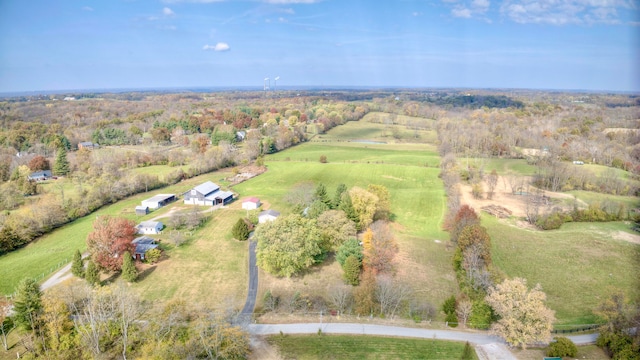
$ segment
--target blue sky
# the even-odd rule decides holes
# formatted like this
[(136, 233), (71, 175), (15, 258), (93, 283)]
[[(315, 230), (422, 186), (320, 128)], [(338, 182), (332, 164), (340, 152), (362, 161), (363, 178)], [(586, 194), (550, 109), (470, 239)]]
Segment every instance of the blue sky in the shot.
[(264, 77), (279, 77), (278, 86), (327, 86), (522, 88), (640, 91), (640, 1), (636, 0), (431, 0), (368, 1), (348, 0), (111, 0), (0, 0), (0, 92), (77, 89), (262, 86)]

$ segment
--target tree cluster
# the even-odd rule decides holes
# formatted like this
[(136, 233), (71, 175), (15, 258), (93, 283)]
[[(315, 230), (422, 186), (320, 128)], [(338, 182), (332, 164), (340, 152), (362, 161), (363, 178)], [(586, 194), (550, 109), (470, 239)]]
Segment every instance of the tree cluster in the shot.
[[(118, 283), (95, 290), (83, 284), (63, 285), (41, 294), (36, 282), (25, 280), (19, 286), (15, 301), (15, 313), (11, 320), (20, 327), (16, 330), (26, 351), (25, 356), (61, 359), (78, 358), (164, 358), (168, 359), (205, 358), (240, 359), (246, 358), (250, 351), (248, 334), (240, 328), (232, 325), (233, 313), (212, 310), (187, 303), (181, 300), (155, 304), (154, 308), (137, 298), (123, 283)], [(9, 323), (5, 318), (3, 324)]]

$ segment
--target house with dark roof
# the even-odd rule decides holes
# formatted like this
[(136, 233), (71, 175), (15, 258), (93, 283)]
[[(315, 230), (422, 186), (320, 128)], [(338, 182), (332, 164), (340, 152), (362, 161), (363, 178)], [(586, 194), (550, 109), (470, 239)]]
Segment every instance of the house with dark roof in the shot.
[(52, 178), (52, 174), (51, 170), (42, 170), (40, 171), (34, 172), (29, 175), (28, 176), (28, 180), (37, 181), (42, 181), (47, 180)]
[(210, 181), (208, 181), (193, 188), (183, 194), (184, 200), (184, 204), (199, 205), (206, 206), (225, 205), (229, 203), (233, 200), (233, 193), (229, 191), (221, 191), (219, 186)]
[(133, 255), (132, 255), (134, 259), (142, 261), (146, 260), (145, 259), (145, 255), (149, 250), (153, 249), (158, 248), (159, 245), (157, 244), (156, 240), (150, 237), (145, 236), (141, 236), (133, 240), (132, 242), (136, 247)]
[(265, 223), (269, 221), (274, 221), (280, 216), (280, 212), (273, 210), (269, 209), (271, 210), (267, 210), (260, 212), (258, 217), (259, 223)]

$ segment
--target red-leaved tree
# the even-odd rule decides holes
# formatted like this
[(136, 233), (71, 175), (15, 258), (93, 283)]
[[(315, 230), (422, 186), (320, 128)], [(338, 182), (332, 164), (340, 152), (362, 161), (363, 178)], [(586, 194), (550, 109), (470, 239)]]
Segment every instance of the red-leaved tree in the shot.
[(132, 254), (135, 252), (135, 246), (132, 242), (136, 235), (135, 223), (131, 220), (106, 216), (99, 216), (93, 224), (94, 230), (87, 236), (87, 242), (88, 250), (94, 263), (100, 268), (104, 270), (117, 271), (121, 270), (123, 261), (123, 254), (127, 251)]
[(450, 239), (452, 243), (457, 244), (458, 238), (465, 227), (478, 224), (480, 223), (480, 219), (478, 215), (473, 208), (466, 204), (461, 206), (456, 215), (453, 221), (453, 225), (450, 231)]

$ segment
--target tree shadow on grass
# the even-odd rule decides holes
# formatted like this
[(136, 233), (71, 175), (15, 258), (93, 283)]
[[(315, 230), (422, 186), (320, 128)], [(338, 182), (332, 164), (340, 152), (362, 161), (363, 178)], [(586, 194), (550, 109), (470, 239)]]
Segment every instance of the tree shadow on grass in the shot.
[(157, 266), (150, 266), (138, 274), (137, 281), (142, 281), (146, 279), (151, 273), (155, 271), (156, 267)]

